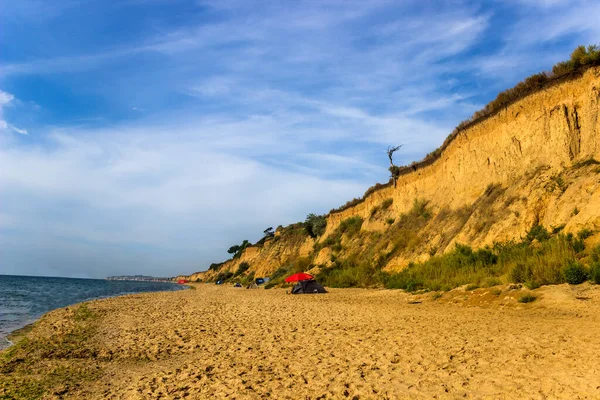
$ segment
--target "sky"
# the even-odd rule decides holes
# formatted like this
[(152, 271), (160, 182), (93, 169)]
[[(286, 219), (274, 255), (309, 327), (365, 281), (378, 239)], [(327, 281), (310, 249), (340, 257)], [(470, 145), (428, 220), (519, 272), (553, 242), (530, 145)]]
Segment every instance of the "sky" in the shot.
[(411, 163), (438, 147), (455, 126), (504, 90), (531, 74), (550, 69), (554, 63), (565, 60), (577, 45), (600, 43), (599, 1), (528, 0), (450, 1), (333, 0), (257, 1), (247, 0), (0, 0), (0, 274), (88, 277), (128, 274), (170, 276), (202, 270), (228, 257), (227, 248), (244, 240), (259, 241), (265, 228), (302, 221), (308, 213), (323, 214), (364, 193), (372, 184), (389, 180), (387, 146), (403, 144), (395, 156), (396, 165)]

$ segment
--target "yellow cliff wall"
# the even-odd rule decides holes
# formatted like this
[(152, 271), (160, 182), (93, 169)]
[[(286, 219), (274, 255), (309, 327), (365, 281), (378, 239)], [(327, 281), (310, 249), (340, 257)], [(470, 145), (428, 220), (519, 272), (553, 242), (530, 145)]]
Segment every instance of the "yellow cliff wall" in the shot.
[(445, 150), (440, 159), (432, 165), (400, 177), (395, 188), (389, 187), (374, 193), (359, 205), (329, 216), (327, 233), (331, 232), (343, 219), (356, 215), (368, 218), (371, 208), (386, 198), (394, 198), (393, 207), (399, 212), (406, 212), (412, 205), (415, 198), (425, 198), (440, 207), (446, 206), (454, 208), (474, 202), (490, 184), (512, 185), (528, 173), (541, 166), (548, 166), (557, 171), (566, 167), (577, 161), (598, 156), (600, 136), (598, 136), (600, 91), (600, 68), (594, 68), (587, 71), (581, 78), (558, 85), (531, 95), (515, 103), (495, 116), (465, 130)]
[[(588, 70), (579, 78), (553, 85), (518, 101), (495, 115), (462, 131), (433, 164), (399, 178), (396, 187), (387, 187), (370, 194), (365, 201), (347, 209), (327, 216), (327, 229), (320, 241), (333, 232), (345, 218), (360, 216), (365, 221), (362, 230), (383, 231), (388, 226), (380, 220), (371, 218), (372, 210), (386, 199), (393, 199), (393, 203), (386, 215), (395, 216), (410, 211), (416, 198), (426, 200), (435, 216), (442, 211), (455, 210), (471, 206), (469, 213), (457, 228), (446, 229), (443, 218), (434, 218), (427, 228), (430, 245), (407, 255), (399, 255), (390, 262), (389, 269), (401, 268), (412, 259), (422, 260), (427, 257), (427, 248), (441, 245), (443, 251), (456, 242), (468, 243), (476, 247), (522, 236), (536, 221), (548, 227), (564, 224), (567, 231), (588, 227), (600, 227), (600, 178), (590, 169), (574, 170), (573, 166), (582, 161), (600, 157), (600, 67)], [(311, 255), (314, 243), (313, 239), (296, 237), (292, 240), (282, 236), (266, 242), (263, 247), (249, 247), (240, 258), (226, 262), (220, 271), (235, 271), (241, 262), (247, 261), (257, 276), (266, 276), (297, 257)], [(472, 207), (485, 200), (486, 192), (493, 185), (502, 188), (501, 193), (487, 203), (485, 208)], [(209, 280), (216, 275), (216, 270), (191, 277)], [(561, 176), (561, 190), (554, 190), (552, 186), (557, 176)], [(316, 263), (323, 255), (314, 255)]]

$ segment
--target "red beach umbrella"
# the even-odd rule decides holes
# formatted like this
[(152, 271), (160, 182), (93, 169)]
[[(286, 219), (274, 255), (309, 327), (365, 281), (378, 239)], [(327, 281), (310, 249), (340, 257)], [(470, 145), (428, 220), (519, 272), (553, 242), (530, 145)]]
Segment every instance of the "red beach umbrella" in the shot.
[(311, 275), (303, 272), (299, 272), (301, 273), (297, 273), (290, 276), (285, 279), (285, 282), (289, 283), (290, 282), (296, 282), (300, 281), (311, 280), (315, 278)]

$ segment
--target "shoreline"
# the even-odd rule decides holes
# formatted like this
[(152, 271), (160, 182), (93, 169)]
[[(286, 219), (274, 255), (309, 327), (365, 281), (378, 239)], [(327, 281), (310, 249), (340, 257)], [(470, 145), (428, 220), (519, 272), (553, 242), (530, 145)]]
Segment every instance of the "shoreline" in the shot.
[(249, 290), (190, 283), (196, 290), (131, 294), (88, 302), (49, 312), (36, 322), (0, 360), (0, 397), (35, 398), (34, 394), (51, 398), (201, 398), (233, 396), (240, 398), (356, 397), (362, 398), (457, 397), (527, 398), (534, 394), (554, 398), (599, 397), (600, 343), (600, 285), (563, 285), (544, 287), (531, 291), (538, 299), (526, 305), (517, 300), (529, 290), (507, 285), (467, 291), (463, 288), (436, 296), (432, 293), (410, 294), (397, 290), (357, 289), (332, 289), (329, 294), (288, 296), (283, 289)]
[[(181, 288), (179, 289), (167, 290), (152, 292), (126, 292), (116, 295), (101, 296), (85, 299), (77, 302), (53, 309), (47, 311), (38, 316), (30, 318), (23, 322), (22, 325), (20, 322), (13, 330), (12, 328), (6, 332), (5, 336), (0, 335), (0, 353), (9, 348), (15, 344), (15, 333), (17, 337), (22, 336), (18, 333), (34, 325), (47, 314), (51, 312), (62, 308), (71, 307), (81, 304), (100, 300), (141, 293), (175, 292), (182, 290), (189, 290), (190, 286), (186, 284), (186, 285), (177, 284), (176, 282), (160, 282), (162, 283), (171, 284)], [(87, 279), (85, 278), (60, 278), (63, 279)], [(104, 279), (90, 278), (90, 280), (102, 280)], [(9, 275), (13, 277), (17, 275)]]

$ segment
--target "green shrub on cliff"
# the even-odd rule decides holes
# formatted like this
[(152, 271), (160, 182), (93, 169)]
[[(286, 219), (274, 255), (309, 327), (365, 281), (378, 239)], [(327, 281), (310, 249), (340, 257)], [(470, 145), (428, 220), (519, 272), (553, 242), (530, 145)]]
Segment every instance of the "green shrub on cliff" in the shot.
[(570, 262), (563, 270), (564, 277), (566, 282), (570, 284), (580, 284), (586, 281), (588, 277), (588, 273), (585, 267), (579, 263), (575, 262)]
[(226, 272), (219, 273), (215, 279), (216, 282), (221, 281), (222, 283), (226, 282), (234, 276), (234, 273), (230, 271), (224, 271)]
[(240, 263), (237, 270), (234, 275), (236, 277), (242, 274), (247, 271), (250, 267), (250, 265), (246, 262), (245, 261)]
[(590, 266), (589, 277), (590, 281), (591, 281), (597, 284), (600, 284), (600, 263), (596, 262), (595, 262)]
[(550, 235), (546, 229), (546, 228), (541, 225), (534, 225), (527, 234), (524, 240), (525, 243), (530, 244), (535, 240), (539, 242), (543, 242), (549, 239)]
[(377, 268), (367, 261), (361, 261), (357, 262), (357, 257), (352, 255), (344, 259), (336, 260), (329, 268), (323, 268), (317, 277), (317, 280), (326, 286), (339, 288), (360, 287), (369, 287), (379, 285), (380, 280), (378, 274)]
[(411, 264), (400, 273), (388, 275), (383, 285), (387, 288), (399, 288), (409, 291), (421, 289), (438, 290), (450, 289), (466, 284), (480, 284), (487, 278), (493, 276), (499, 276), (503, 273), (498, 263), (498, 256), (489, 249), (482, 249), (475, 251), (469, 246), (457, 244), (454, 251), (440, 256), (434, 256), (424, 263)]
[[(435, 290), (445, 290), (467, 284), (483, 285), (492, 278), (496, 283), (502, 277), (510, 282), (523, 283), (531, 289), (547, 284), (580, 283), (586, 280), (589, 272), (577, 260), (584, 257), (585, 246), (582, 239), (577, 239), (571, 234), (561, 234), (551, 237), (543, 227), (539, 226), (533, 228), (521, 242), (510, 241), (503, 243), (497, 243), (492, 247), (474, 251), (469, 246), (459, 245), (452, 251), (445, 254), (432, 257), (423, 263), (410, 263), (408, 267), (399, 273), (381, 274), (382, 279), (381, 283), (387, 288), (398, 288), (410, 291), (422, 289)], [(592, 251), (593, 266), (590, 270), (588, 278), (595, 280), (597, 275), (600, 282), (600, 247)]]
[(325, 232), (327, 224), (327, 219), (323, 216), (319, 216), (312, 213), (307, 215), (304, 225), (306, 232), (313, 238), (319, 237)]
[(319, 252), (323, 247), (330, 247), (334, 252), (338, 252), (342, 250), (341, 240), (343, 235), (349, 238), (355, 237), (360, 231), (364, 220), (360, 217), (356, 216), (343, 220), (335, 230), (323, 241), (315, 244), (314, 249), (315, 252)]

